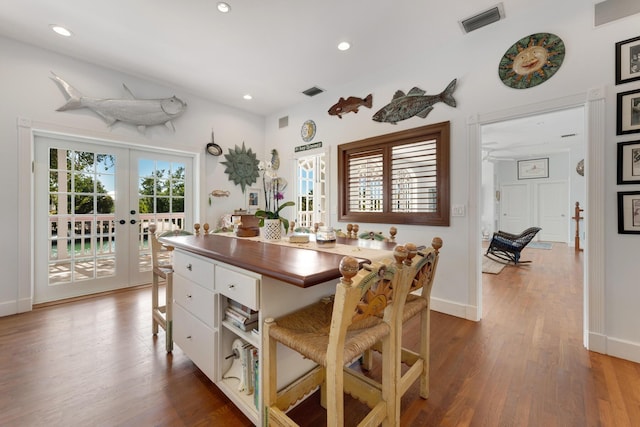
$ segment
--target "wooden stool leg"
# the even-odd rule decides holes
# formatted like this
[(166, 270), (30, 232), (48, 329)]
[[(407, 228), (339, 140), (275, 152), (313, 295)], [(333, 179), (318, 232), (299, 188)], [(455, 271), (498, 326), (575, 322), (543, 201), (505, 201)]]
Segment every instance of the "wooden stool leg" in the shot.
[(166, 287), (165, 294), (166, 292), (165, 309), (165, 333), (166, 349), (167, 353), (172, 352), (173, 348), (172, 329), (173, 309), (172, 311), (173, 301), (173, 273), (168, 273), (166, 279)]
[(423, 361), (423, 370), (420, 379), (420, 395), (423, 399), (427, 399), (430, 391), (429, 388), (430, 353), (430, 308), (428, 307), (421, 311), (420, 318), (420, 328), (421, 332), (420, 347), (420, 356)]
[(158, 292), (159, 280), (157, 274), (153, 273), (152, 286), (152, 331), (153, 335), (157, 335), (158, 331), (158, 322), (155, 314), (159, 307), (158, 298)]

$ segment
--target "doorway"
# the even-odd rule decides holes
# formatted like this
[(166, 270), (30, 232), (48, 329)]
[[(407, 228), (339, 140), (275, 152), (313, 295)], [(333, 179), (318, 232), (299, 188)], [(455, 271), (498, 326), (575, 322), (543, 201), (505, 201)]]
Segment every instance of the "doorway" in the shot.
[(101, 142), (37, 134), (34, 139), (34, 303), (40, 303), (112, 290), (151, 282), (151, 265), (149, 239), (149, 223), (156, 223), (159, 230), (182, 229), (192, 222), (191, 209), (184, 209), (192, 204), (193, 157), (176, 154), (170, 155)]

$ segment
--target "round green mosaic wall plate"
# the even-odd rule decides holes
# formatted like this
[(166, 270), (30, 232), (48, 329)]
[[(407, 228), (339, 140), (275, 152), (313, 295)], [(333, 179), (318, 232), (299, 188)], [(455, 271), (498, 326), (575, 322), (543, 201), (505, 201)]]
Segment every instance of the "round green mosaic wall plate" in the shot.
[(559, 69), (564, 59), (565, 53), (565, 45), (559, 37), (550, 33), (536, 33), (523, 38), (514, 44), (506, 51), (499, 64), (498, 73), (501, 80), (506, 86), (517, 89), (524, 89), (536, 86), (551, 78)]

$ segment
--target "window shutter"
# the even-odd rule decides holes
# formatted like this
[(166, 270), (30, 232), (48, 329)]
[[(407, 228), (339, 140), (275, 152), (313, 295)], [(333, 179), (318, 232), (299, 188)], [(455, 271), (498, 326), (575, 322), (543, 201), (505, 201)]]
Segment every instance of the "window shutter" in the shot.
[(400, 145), (392, 147), (391, 172), (391, 212), (411, 212), (416, 213), (435, 212), (437, 208), (437, 161), (436, 139)]
[(383, 206), (383, 152), (379, 149), (367, 151), (361, 151), (354, 153), (348, 155), (348, 207), (350, 212), (382, 212)]

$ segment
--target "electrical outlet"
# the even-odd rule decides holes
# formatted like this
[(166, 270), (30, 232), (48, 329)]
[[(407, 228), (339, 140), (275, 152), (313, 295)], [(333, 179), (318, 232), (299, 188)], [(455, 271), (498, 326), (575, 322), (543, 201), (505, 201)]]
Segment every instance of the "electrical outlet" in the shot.
[(458, 217), (462, 217), (465, 216), (466, 209), (465, 205), (452, 205), (452, 216)]

